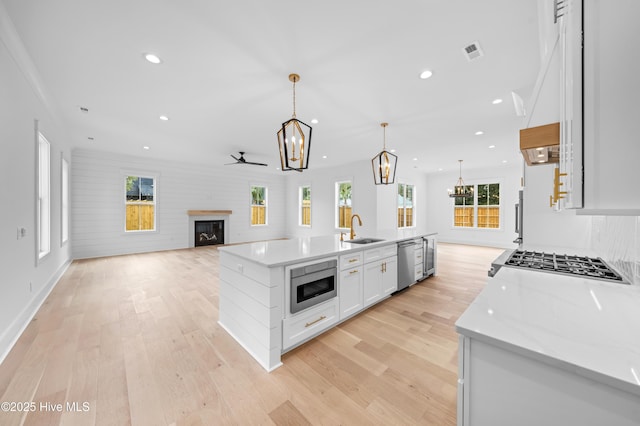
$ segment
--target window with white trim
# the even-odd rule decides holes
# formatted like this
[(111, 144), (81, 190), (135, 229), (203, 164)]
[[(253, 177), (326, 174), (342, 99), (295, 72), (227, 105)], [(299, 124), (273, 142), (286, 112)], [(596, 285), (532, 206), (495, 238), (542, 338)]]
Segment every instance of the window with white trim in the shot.
[(61, 244), (67, 243), (69, 236), (69, 164), (63, 157), (61, 160)]
[(50, 193), (50, 144), (43, 134), (38, 131), (38, 188), (37, 211), (38, 228), (37, 230), (38, 252), (38, 259), (41, 259), (50, 253), (51, 216)]
[(494, 229), (500, 229), (500, 183), (481, 183), (474, 185), (467, 185), (466, 188), (471, 195), (467, 197), (454, 198), (454, 211), (453, 218), (455, 227)]
[(125, 232), (151, 231), (155, 231), (156, 227), (156, 180), (154, 177), (132, 176), (130, 175), (125, 177)]
[(414, 227), (415, 209), (415, 189), (414, 185), (398, 183), (397, 206), (397, 224), (398, 228)]
[(336, 182), (336, 195), (335, 199), (336, 211), (336, 228), (343, 229), (347, 229), (351, 227), (352, 205), (352, 181), (343, 181), (341, 182)]
[(267, 187), (263, 186), (251, 186), (251, 226), (260, 225), (267, 225)]
[(307, 185), (299, 187), (299, 226), (311, 226), (311, 187)]

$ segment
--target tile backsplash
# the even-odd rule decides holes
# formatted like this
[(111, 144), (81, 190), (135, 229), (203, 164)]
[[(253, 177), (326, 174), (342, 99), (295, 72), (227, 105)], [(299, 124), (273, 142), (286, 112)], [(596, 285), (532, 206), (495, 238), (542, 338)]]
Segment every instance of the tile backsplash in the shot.
[(592, 221), (591, 244), (594, 251), (612, 266), (633, 284), (640, 285), (640, 216), (593, 216)]

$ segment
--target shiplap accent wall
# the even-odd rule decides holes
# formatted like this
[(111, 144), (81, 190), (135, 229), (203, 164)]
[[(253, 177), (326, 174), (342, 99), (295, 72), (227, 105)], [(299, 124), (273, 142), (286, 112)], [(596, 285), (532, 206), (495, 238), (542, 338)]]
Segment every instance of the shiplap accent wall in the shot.
[[(282, 175), (262, 172), (261, 167), (215, 165), (210, 167), (114, 154), (91, 150), (73, 150), (72, 189), (72, 221), (73, 258), (85, 258), (183, 248), (189, 247), (189, 217), (186, 210), (231, 210), (229, 232), (225, 237), (226, 243), (236, 243), (285, 237), (285, 179)], [(156, 232), (124, 233), (124, 177), (129, 174), (156, 177)], [(250, 185), (265, 185), (268, 189), (268, 224), (264, 226), (250, 226)]]

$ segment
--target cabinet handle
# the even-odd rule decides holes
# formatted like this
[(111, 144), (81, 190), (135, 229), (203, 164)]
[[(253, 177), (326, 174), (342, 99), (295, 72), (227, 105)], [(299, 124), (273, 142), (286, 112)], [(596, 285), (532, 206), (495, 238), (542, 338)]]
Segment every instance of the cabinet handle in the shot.
[(307, 323), (306, 322), (305, 328), (307, 328), (318, 322), (323, 320), (326, 319), (326, 316), (322, 315), (321, 317), (311, 322)]
[(351, 260), (350, 258), (348, 262), (351, 263), (356, 262), (360, 259), (356, 258), (352, 258)]
[(349, 272), (350, 275), (356, 273), (358, 273), (358, 270), (353, 270)]

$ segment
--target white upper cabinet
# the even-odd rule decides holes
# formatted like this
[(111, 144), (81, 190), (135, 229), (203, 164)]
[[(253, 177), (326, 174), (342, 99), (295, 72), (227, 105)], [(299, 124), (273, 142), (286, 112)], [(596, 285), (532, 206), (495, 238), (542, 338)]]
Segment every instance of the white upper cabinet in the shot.
[(636, 168), (640, 157), (640, 142), (637, 122), (640, 117), (640, 103), (634, 98), (640, 94), (640, 57), (634, 51), (634, 46), (640, 38), (640, 26), (637, 22), (640, 12), (640, 0), (565, 0), (565, 13), (560, 22), (561, 39), (564, 44), (561, 73), (564, 88), (561, 97), (561, 172), (568, 174), (561, 177), (563, 187), (568, 193), (561, 206), (571, 208), (583, 208), (577, 214), (640, 215), (640, 191), (636, 188), (637, 174)]

